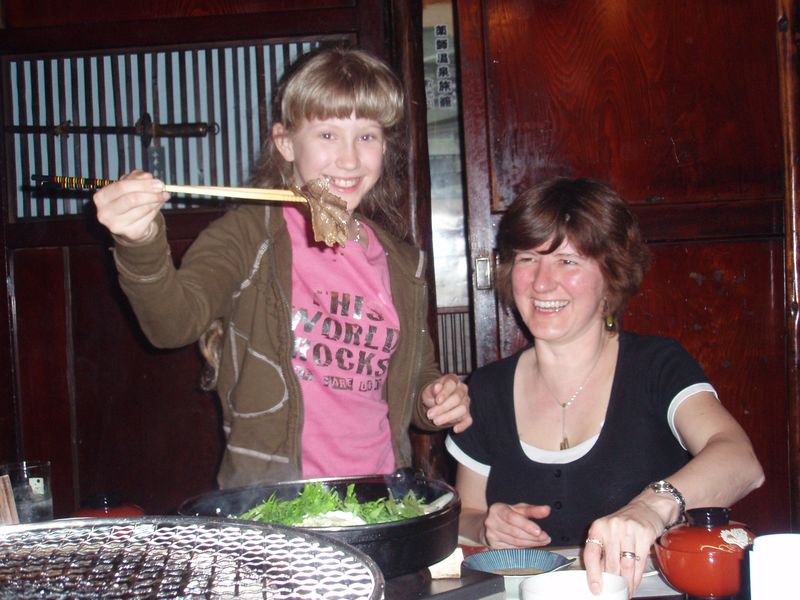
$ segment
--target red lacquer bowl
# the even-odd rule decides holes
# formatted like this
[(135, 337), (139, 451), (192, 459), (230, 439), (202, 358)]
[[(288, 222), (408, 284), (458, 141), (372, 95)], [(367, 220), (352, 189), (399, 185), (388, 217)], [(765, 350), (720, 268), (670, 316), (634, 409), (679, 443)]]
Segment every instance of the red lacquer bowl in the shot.
[(715, 598), (739, 594), (741, 583), (742, 560), (746, 547), (751, 544), (754, 536), (744, 524), (729, 520), (729, 509), (716, 507), (694, 509), (687, 511), (687, 523), (675, 527), (666, 532), (654, 545), (659, 569), (668, 582), (679, 591), (693, 596)]

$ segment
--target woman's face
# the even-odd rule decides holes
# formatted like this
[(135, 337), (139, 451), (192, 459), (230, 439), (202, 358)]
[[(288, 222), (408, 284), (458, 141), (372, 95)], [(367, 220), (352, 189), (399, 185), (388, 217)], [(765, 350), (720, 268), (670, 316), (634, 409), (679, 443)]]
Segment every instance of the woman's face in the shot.
[(313, 179), (326, 178), (329, 183), (329, 191), (345, 201), (350, 212), (354, 211), (365, 195), (377, 182), (381, 174), (385, 143), (383, 129), (375, 120), (351, 117), (342, 119), (338, 118), (303, 120), (295, 130), (289, 132), (278, 122), (273, 127), (273, 138), (284, 159), (293, 164), (295, 183), (300, 186)]
[(605, 284), (599, 265), (595, 260), (581, 255), (567, 239), (560, 247), (550, 254), (542, 254), (550, 245), (549, 241), (537, 248), (516, 253), (511, 273), (514, 302), (525, 324), (536, 339), (557, 342), (567, 342), (579, 339), (585, 333), (603, 325), (602, 316), (604, 308)]

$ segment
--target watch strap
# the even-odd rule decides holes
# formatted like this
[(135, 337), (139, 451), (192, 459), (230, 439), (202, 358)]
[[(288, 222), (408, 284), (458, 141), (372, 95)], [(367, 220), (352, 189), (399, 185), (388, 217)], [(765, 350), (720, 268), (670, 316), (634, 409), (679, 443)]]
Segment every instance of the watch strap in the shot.
[(677, 520), (670, 524), (665, 526), (665, 530), (666, 530), (684, 521), (685, 515), (686, 504), (683, 496), (679, 490), (669, 482), (665, 480), (660, 480), (649, 484), (648, 488), (658, 494), (663, 494), (670, 495), (678, 505), (679, 509), (679, 514)]

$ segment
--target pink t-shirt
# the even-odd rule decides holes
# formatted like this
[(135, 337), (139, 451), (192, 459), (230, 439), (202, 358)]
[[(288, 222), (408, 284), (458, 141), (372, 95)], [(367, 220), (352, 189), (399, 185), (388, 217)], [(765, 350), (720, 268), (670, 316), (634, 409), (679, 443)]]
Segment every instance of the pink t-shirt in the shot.
[(392, 301), (387, 261), (382, 247), (372, 232), (362, 222), (360, 235), (368, 240), (368, 249), (353, 241), (332, 248), (314, 242), (309, 220), (296, 207), (285, 207), (283, 211), (292, 241), (292, 329), (294, 333), (293, 366), (301, 386), (304, 406), (302, 441), (303, 478), (390, 473), (395, 467), (388, 416), (388, 407), (383, 394), (389, 360), (399, 341), (399, 320)]

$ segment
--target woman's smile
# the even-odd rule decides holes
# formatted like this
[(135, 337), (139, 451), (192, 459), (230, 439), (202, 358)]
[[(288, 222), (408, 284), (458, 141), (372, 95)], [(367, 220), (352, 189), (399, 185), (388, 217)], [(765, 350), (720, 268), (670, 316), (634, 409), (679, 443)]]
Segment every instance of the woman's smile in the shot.
[(566, 239), (562, 245), (553, 252), (549, 252), (550, 245), (549, 241), (534, 249), (517, 252), (512, 270), (512, 289), (521, 318), (533, 336), (543, 340), (567, 340), (581, 335), (594, 326), (601, 327), (600, 313), (605, 289), (602, 275), (596, 261), (584, 256)]
[(545, 312), (559, 312), (569, 304), (569, 300), (538, 300), (534, 299), (534, 306), (537, 310)]

